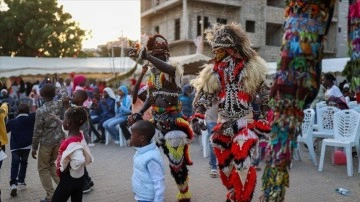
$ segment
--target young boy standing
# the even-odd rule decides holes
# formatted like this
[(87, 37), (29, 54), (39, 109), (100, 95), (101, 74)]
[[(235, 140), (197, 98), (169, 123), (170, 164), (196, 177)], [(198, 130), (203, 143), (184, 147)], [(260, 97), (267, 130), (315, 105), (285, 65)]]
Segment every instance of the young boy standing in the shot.
[(12, 155), (11, 166), (10, 184), (11, 190), (10, 195), (13, 197), (17, 195), (17, 190), (18, 186), (20, 190), (26, 186), (25, 180), (28, 161), (28, 157), (31, 149), (32, 141), (35, 119), (35, 113), (29, 114), (30, 110), (29, 105), (25, 104), (20, 104), (18, 108), (18, 115), (15, 119), (9, 120), (6, 126), (7, 133), (11, 132), (10, 145)]
[(155, 144), (156, 143), (151, 141), (155, 133), (155, 129), (152, 123), (148, 121), (141, 120), (134, 123), (131, 128), (132, 136), (131, 134), (130, 144), (136, 148), (136, 152), (133, 158), (133, 165), (132, 186), (135, 200), (139, 202), (163, 202), (164, 200), (165, 183), (164, 178), (164, 169), (162, 157), (158, 148)]
[[(41, 89), (40, 93), (45, 102), (41, 107), (37, 109), (36, 113), (34, 130), (32, 148), (32, 152), (31, 154), (34, 159), (36, 159), (37, 151), (38, 149), (38, 170), (41, 183), (46, 192), (46, 198), (39, 202), (50, 202), (54, 191), (52, 180), (57, 184), (59, 183), (59, 178), (56, 174), (56, 169), (55, 162), (60, 144), (61, 141), (64, 137), (64, 133), (62, 132), (61, 125), (55, 120), (49, 118), (51, 113), (59, 117), (63, 116), (63, 111), (64, 105), (68, 104), (67, 101), (67, 92), (66, 88), (62, 85), (61, 92), (61, 97), (58, 101), (54, 101), (55, 93), (55, 86), (51, 84), (44, 84)], [(64, 82), (60, 82), (61, 84)]]

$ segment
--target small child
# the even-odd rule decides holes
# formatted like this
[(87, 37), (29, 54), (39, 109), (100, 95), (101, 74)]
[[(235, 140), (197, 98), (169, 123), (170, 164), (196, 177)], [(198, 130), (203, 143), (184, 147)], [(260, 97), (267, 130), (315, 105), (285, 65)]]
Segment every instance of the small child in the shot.
[(26, 104), (20, 104), (18, 108), (18, 116), (14, 119), (8, 121), (6, 125), (6, 129), (8, 133), (11, 132), (10, 144), (12, 156), (11, 164), (10, 187), (11, 190), (10, 195), (13, 197), (17, 195), (17, 188), (22, 189), (26, 186), (25, 180), (28, 161), (29, 154), (31, 149), (35, 120), (35, 113), (29, 114), (30, 110), (30, 106)]
[(136, 148), (136, 152), (133, 158), (133, 165), (132, 186), (135, 200), (139, 202), (163, 202), (164, 200), (165, 183), (164, 178), (164, 169), (162, 157), (158, 148), (155, 144), (155, 142), (151, 141), (155, 133), (155, 128), (150, 121), (139, 120), (132, 125), (131, 129), (132, 135), (131, 134), (130, 144)]
[[(82, 104), (88, 99), (88, 95), (86, 91), (84, 90), (77, 90), (73, 93), (72, 104), (73, 104), (80, 107), (84, 105)], [(83, 193), (87, 193), (91, 190), (94, 185), (94, 183), (90, 177), (86, 168), (85, 166), (84, 180), (85, 180), (83, 189)], [(85, 140), (88, 145), (91, 143), (90, 140), (90, 126), (89, 121), (85, 121), (81, 126), (80, 129), (83, 133)], [(84, 107), (84, 108), (88, 113), (89, 111), (88, 109)], [(88, 120), (89, 120), (90, 117), (88, 117)]]
[(66, 139), (62, 141), (61, 145), (59, 149), (57, 160), (56, 159), (57, 174), (60, 178), (60, 182), (55, 191), (51, 202), (66, 202), (71, 195), (71, 201), (76, 202), (82, 202), (82, 197), (84, 182), (84, 167), (92, 162), (93, 160), (92, 156), (84, 138), (84, 136), (80, 130), (80, 128), (88, 119), (88, 114), (86, 110), (82, 107), (71, 107), (65, 112), (64, 120), (62, 125), (63, 129), (68, 135)]

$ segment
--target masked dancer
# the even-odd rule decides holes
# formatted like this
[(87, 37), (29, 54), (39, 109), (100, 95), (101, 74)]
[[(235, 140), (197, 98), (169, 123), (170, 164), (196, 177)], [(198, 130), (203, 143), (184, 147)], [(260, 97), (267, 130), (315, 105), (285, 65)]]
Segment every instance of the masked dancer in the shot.
[(269, 86), (266, 85), (266, 81), (267, 64), (250, 46), (250, 42), (241, 26), (234, 23), (227, 25), (216, 25), (212, 31), (208, 32), (207, 39), (211, 45), (215, 56), (213, 64), (206, 65), (202, 71), (196, 79), (192, 81), (192, 85), (196, 88), (197, 93), (194, 102), (195, 107), (204, 106), (208, 108), (216, 103), (218, 106), (218, 118), (217, 125), (213, 128), (211, 137), (210, 137), (218, 163), (218, 168), (223, 185), (227, 188), (228, 192), (226, 197), (228, 202), (251, 201), (256, 183), (256, 170), (252, 164), (252, 159), (257, 157), (258, 139), (259, 134), (267, 135), (270, 129), (265, 119), (265, 110), (261, 111), (259, 120), (255, 121), (252, 114), (251, 104), (258, 94), (261, 100), (259, 104), (262, 109), (267, 108)]
[(165, 154), (169, 160), (169, 165), (171, 173), (174, 178), (179, 190), (177, 197), (180, 202), (190, 201), (191, 195), (188, 185), (189, 179), (187, 166), (192, 164), (189, 154), (189, 145), (193, 136), (193, 133), (188, 123), (183, 117), (181, 102), (179, 102), (179, 96), (181, 92), (181, 79), (183, 72), (182, 66), (176, 63), (172, 63), (168, 61), (169, 57), (169, 50), (167, 40), (162, 36), (157, 34), (149, 38), (147, 43), (147, 47), (142, 49), (139, 54), (140, 59), (149, 61), (149, 66), (151, 73), (147, 83), (148, 87), (148, 95), (143, 107), (139, 112), (140, 116), (150, 107), (152, 107), (153, 117), (153, 123), (160, 132), (156, 139), (158, 145), (162, 147)]

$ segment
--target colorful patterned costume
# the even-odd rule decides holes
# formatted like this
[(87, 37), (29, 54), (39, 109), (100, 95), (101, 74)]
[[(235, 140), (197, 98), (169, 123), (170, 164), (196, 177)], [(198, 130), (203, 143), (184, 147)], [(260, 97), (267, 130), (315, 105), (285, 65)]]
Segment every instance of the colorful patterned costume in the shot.
[[(179, 200), (184, 199), (191, 199), (191, 194), (188, 189), (188, 180), (189, 182), (187, 165), (192, 165), (189, 153), (189, 145), (192, 138), (193, 134), (188, 122), (183, 117), (180, 101), (177, 105), (166, 108), (157, 107), (154, 103), (152, 103), (153, 115), (153, 120), (156, 127), (161, 132), (160, 137), (158, 137), (157, 143), (162, 147), (165, 154), (169, 160), (169, 166), (173, 177), (174, 177), (180, 191), (177, 197)], [(152, 74), (148, 80), (149, 92), (152, 96), (161, 95), (162, 93), (177, 97), (179, 96), (181, 91), (177, 93), (162, 91), (162, 87), (166, 81), (166, 73), (161, 73), (158, 75)]]
[[(148, 96), (143, 107), (140, 112), (142, 112), (150, 106), (152, 107), (153, 117), (152, 121), (160, 132), (161, 133), (157, 133), (156, 140), (157, 144), (163, 148), (164, 154), (168, 157), (171, 173), (174, 178), (179, 190), (177, 197), (178, 201), (190, 201), (191, 197), (191, 193), (188, 186), (189, 179), (187, 166), (193, 164), (190, 159), (189, 150), (190, 144), (193, 137), (193, 132), (190, 127), (188, 122), (183, 117), (181, 102), (179, 102), (179, 97), (181, 90), (181, 79), (183, 72), (183, 67), (177, 63), (172, 63), (166, 62), (168, 58), (168, 52), (167, 41), (160, 35), (155, 35), (149, 39), (147, 46), (149, 53), (146, 59), (150, 62), (151, 73), (147, 83), (148, 87)], [(172, 76), (168, 73), (165, 72), (171, 72)]]
[(349, 3), (348, 29), (348, 44), (350, 59), (344, 69), (343, 74), (347, 76), (347, 80), (351, 82), (350, 89), (357, 92), (357, 96), (357, 100), (360, 100), (358, 96), (360, 96), (360, 0), (350, 0)]
[(192, 85), (196, 88), (197, 92), (194, 103), (196, 107), (203, 105), (208, 108), (213, 103), (218, 103), (218, 123), (213, 129), (211, 139), (214, 149), (222, 182), (228, 190), (227, 201), (251, 201), (256, 183), (256, 170), (251, 164), (252, 158), (257, 156), (258, 133), (266, 134), (270, 131), (270, 127), (266, 124), (264, 112), (259, 121), (253, 121), (251, 103), (256, 95), (260, 95), (262, 106), (267, 105), (268, 97), (268, 87), (265, 82), (266, 68), (266, 62), (255, 53), (250, 47), (250, 43), (241, 27), (235, 24), (230, 25), (224, 25), (215, 27), (212, 33), (208, 33), (207, 37), (213, 48), (215, 55), (215, 63), (210, 65), (205, 66), (201, 73), (196, 79), (192, 81)]
[(266, 163), (262, 179), (263, 184), (262, 189), (264, 193), (263, 201), (284, 201), (285, 193), (285, 187), (289, 187), (289, 174), (288, 169), (291, 163), (293, 150), (296, 145), (297, 131), (301, 126), (303, 118), (303, 108), (310, 104), (317, 94), (320, 84), (321, 64), (323, 44), (324, 37), (331, 21), (331, 17), (333, 12), (334, 0), (319, 0), (315, 1), (293, 0), (289, 0), (285, 12), (286, 21), (284, 25), (284, 32), (283, 43), (281, 51), (281, 58), (278, 64), (278, 70), (274, 79), (274, 84), (271, 89), (270, 94), (270, 103), (274, 109), (274, 121), (272, 125), (270, 140), (266, 153), (265, 159)]

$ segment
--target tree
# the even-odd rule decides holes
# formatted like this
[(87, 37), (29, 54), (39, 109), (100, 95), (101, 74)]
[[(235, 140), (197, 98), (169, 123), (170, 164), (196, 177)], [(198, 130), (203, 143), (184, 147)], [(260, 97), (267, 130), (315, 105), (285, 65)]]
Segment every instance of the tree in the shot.
[(9, 9), (5, 11), (0, 11), (0, 55), (5, 56), (15, 55), (20, 56), (63, 57), (70, 57), (77, 56), (82, 47), (82, 42), (86, 37), (87, 34), (85, 30), (80, 29), (77, 22), (73, 21), (71, 15), (63, 11), (63, 6), (58, 7), (57, 0), (34, 0), (30, 1), (18, 0), (4, 0)]

